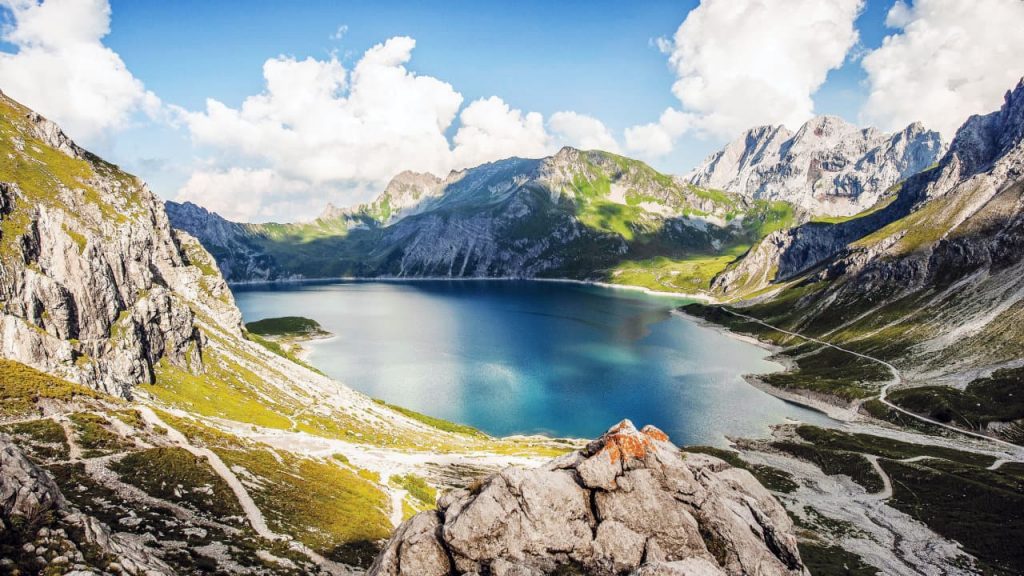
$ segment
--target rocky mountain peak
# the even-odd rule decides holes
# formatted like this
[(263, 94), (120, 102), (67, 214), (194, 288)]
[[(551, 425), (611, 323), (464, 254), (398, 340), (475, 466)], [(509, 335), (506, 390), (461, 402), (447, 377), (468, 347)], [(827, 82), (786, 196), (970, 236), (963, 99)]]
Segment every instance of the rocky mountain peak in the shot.
[(711, 456), (680, 452), (662, 431), (650, 425), (639, 430), (626, 419), (584, 449), (565, 455), (538, 469), (508, 468), (480, 483), (477, 488), (448, 493), (439, 500), (439, 510), (420, 513), (400, 526), (370, 571), (371, 575), (447, 576), (453, 574), (478, 574), (534, 576), (569, 571), (597, 576), (626, 574), (787, 575), (806, 574), (797, 551), (792, 523), (779, 502), (748, 473)]
[(721, 150), (711, 155), (686, 178), (695, 185), (735, 192), (759, 199), (786, 200), (816, 213), (836, 215), (852, 215), (874, 204), (891, 186), (934, 163), (946, 151), (938, 133), (927, 130), (917, 123), (896, 134), (886, 134), (872, 128), (861, 129), (836, 116), (818, 116), (808, 121), (794, 134), (780, 126), (763, 126), (748, 131)]
[(962, 164), (962, 169), (965, 174), (971, 174), (983, 169), (989, 164), (1005, 155), (1024, 141), (1024, 77), (1015, 88), (1006, 92), (1003, 105), (999, 110), (988, 114), (971, 116), (958, 130), (949, 150), (951, 157), (957, 157)]
[[(0, 356), (118, 395), (129, 396), (133, 385), (154, 382), (157, 365), (162, 361), (190, 371), (201, 371), (204, 339), (194, 324), (197, 307), (189, 306), (190, 294), (218, 292), (221, 303), (234, 305), (218, 271), (206, 276), (195, 263), (217, 270), (211, 257), (191, 238), (173, 233), (161, 201), (138, 179), (81, 149), (56, 125), (5, 96), (0, 96), (0, 153), (6, 160), (0, 176), (0, 218), (4, 225), (0, 235)], [(228, 312), (229, 330), (238, 332), (238, 319)]]

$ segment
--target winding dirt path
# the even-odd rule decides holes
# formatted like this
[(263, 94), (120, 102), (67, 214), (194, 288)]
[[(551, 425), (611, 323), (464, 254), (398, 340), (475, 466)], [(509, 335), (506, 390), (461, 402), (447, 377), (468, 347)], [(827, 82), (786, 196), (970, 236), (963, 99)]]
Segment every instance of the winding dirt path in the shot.
[(878, 493), (870, 494), (871, 499), (882, 501), (887, 500), (893, 496), (893, 490), (891, 480), (888, 475), (880, 465), (878, 461), (879, 457), (874, 455), (864, 454), (864, 457), (868, 459), (872, 466), (883, 482), (883, 489)]
[(315, 563), (332, 574), (343, 575), (352, 573), (347, 567), (327, 559), (301, 543), (294, 540), (289, 536), (276, 533), (269, 528), (262, 513), (239, 479), (215, 452), (209, 449), (192, 445), (186, 436), (166, 423), (149, 406), (139, 406), (139, 411), (143, 418), (152, 426), (159, 426), (167, 430), (167, 436), (172, 442), (196, 456), (206, 458), (211, 467), (230, 487), (237, 499), (254, 531), (262, 537), (269, 540), (288, 541), (290, 547), (303, 553)]
[(899, 407), (886, 399), (889, 387), (904, 382), (899, 370), (889, 362), (830, 343), (819, 339), (783, 329), (765, 322), (757, 318), (728, 309), (724, 307), (718, 308), (732, 315), (758, 324), (773, 330), (825, 346), (862, 358), (875, 362), (887, 368), (892, 375), (892, 379), (882, 386), (878, 398), (883, 404), (903, 414), (913, 418), (960, 434), (995, 443), (1011, 449), (1013, 453), (1020, 454), (1024, 450), (1021, 446), (990, 436), (970, 431), (934, 420)]

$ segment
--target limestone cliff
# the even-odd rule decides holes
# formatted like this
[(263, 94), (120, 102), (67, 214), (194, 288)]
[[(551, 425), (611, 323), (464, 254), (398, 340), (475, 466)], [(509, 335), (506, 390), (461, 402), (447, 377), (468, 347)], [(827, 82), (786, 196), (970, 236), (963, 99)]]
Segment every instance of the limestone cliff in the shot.
[(139, 180), (78, 147), (55, 125), (0, 93), (0, 281), (0, 355), (117, 395), (126, 395), (134, 384), (154, 381), (153, 367), (161, 358), (190, 371), (200, 371), (203, 339), (194, 326), (194, 312), (184, 297), (202, 276), (190, 263), (168, 221), (160, 200)]
[(809, 120), (794, 134), (782, 126), (764, 126), (751, 129), (719, 151), (710, 156), (687, 177), (696, 185), (736, 192), (754, 198), (786, 200), (817, 214), (852, 215), (875, 204), (890, 187), (936, 162), (946, 150), (939, 134), (915, 123), (892, 135), (872, 128), (860, 129), (835, 116), (820, 116)]

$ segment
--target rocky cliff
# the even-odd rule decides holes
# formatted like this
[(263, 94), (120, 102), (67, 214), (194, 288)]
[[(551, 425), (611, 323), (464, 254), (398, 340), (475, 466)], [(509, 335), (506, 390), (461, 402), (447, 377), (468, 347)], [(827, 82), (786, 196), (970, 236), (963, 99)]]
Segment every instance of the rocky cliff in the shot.
[(373, 576), (446, 576), (456, 574), (491, 574), (495, 576), (539, 576), (544, 574), (635, 575), (806, 575), (797, 550), (793, 525), (782, 506), (750, 474), (711, 456), (680, 452), (659, 429), (649, 426), (639, 432), (627, 419), (582, 450), (563, 456), (538, 469), (508, 468), (469, 489), (448, 494), (440, 500), (437, 511), (423, 512), (402, 524), (369, 572)]
[(890, 187), (933, 164), (944, 154), (945, 147), (938, 134), (916, 123), (895, 134), (887, 134), (872, 128), (860, 129), (837, 117), (821, 116), (808, 121), (794, 134), (782, 126), (765, 126), (752, 129), (711, 156), (687, 176), (692, 184), (735, 192), (754, 198), (783, 200), (799, 205), (815, 214), (852, 215), (874, 205)]
[(169, 224), (160, 200), (140, 181), (76, 146), (56, 125), (0, 94), (0, 288), (0, 355), (122, 396), (135, 384), (154, 381), (154, 365), (162, 358), (189, 371), (201, 370), (201, 350), (205, 342), (195, 328), (193, 311), (181, 295), (198, 279)]
[[(71, 573), (92, 574), (91, 567), (101, 567), (110, 571), (135, 576), (170, 576), (175, 572), (138, 542), (119, 534), (113, 533), (109, 527), (93, 517), (83, 514), (68, 503), (58, 486), (45, 470), (28, 459), (8, 437), (0, 435), (0, 550), (2, 554), (0, 569), (5, 573)], [(15, 541), (22, 546), (11, 546)]]

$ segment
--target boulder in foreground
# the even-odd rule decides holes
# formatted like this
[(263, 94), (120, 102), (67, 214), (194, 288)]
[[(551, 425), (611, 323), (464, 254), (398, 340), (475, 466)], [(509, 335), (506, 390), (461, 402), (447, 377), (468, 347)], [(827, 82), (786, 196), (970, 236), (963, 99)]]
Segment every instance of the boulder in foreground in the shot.
[(649, 425), (639, 431), (626, 419), (586, 447), (533, 470), (510, 467), (484, 481), (477, 489), (456, 491), (440, 498), (438, 510), (420, 513), (400, 526), (369, 572), (374, 576), (447, 576), (451, 575), (534, 576), (553, 574), (623, 575), (801, 575), (807, 573), (800, 559), (792, 523), (781, 505), (752, 475), (711, 456), (680, 452), (663, 432)]

